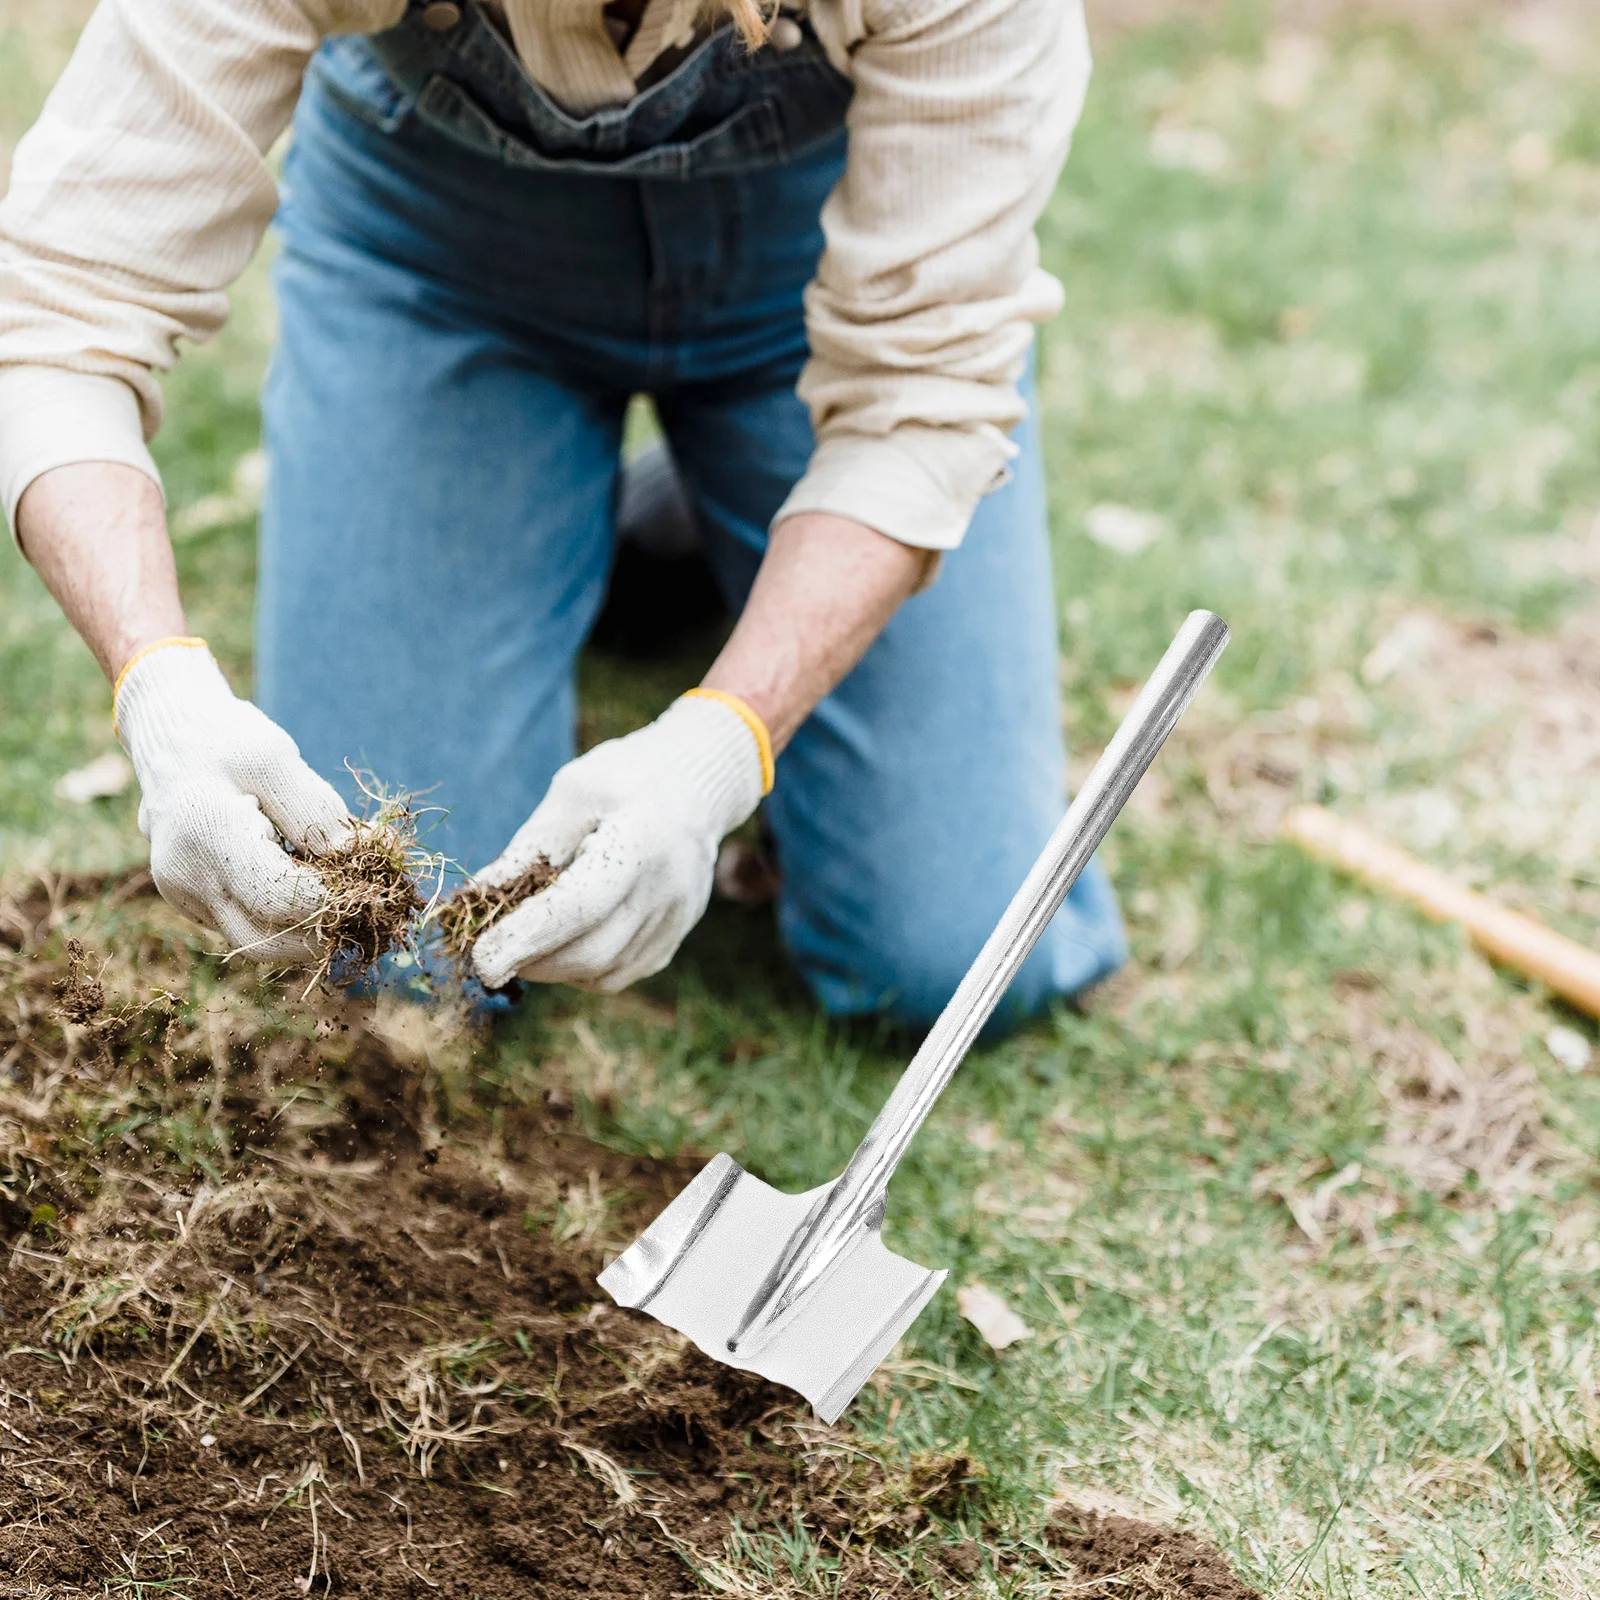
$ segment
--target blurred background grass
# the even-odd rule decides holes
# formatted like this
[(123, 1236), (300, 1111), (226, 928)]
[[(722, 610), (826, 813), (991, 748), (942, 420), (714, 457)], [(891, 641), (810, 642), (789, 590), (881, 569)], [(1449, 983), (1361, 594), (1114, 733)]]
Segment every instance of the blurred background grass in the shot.
[[(1591, 1024), (1483, 964), (1455, 935), (1356, 891), (1276, 841), (1281, 812), (1300, 798), (1333, 804), (1593, 944), (1600, 915), (1600, 463), (1595, 420), (1600, 387), (1600, 40), (1587, 5), (1100, 6), (1098, 72), (1071, 165), (1042, 230), (1069, 304), (1040, 344), (1041, 401), (1052, 483), (1068, 728), (1080, 771), (1187, 609), (1203, 603), (1228, 617), (1236, 638), (1215, 680), (1107, 849), (1133, 925), (1134, 966), (1090, 1004), (970, 1062), (891, 1196), (895, 1246), (1004, 1292), (1035, 1336), (997, 1358), (940, 1298), (854, 1415), (874, 1449), (966, 1445), (988, 1470), (989, 1513), (1022, 1537), (1043, 1496), (1063, 1490), (1203, 1527), (1273, 1596), (1575, 1597), (1600, 1592), (1600, 1383), (1594, 1316), (1600, 1280), (1600, 1107)], [(809, 1185), (834, 1172), (887, 1089), (902, 1043), (823, 1025), (782, 966), (767, 914), (718, 906), (663, 977), (617, 1001), (542, 993), (498, 1037), (482, 1071), (525, 1092), (568, 1091), (596, 1137), (628, 1149), (729, 1148), (775, 1183)], [(107, 689), (23, 563), (0, 553), (0, 858), (7, 873), (138, 860), (132, 796), (70, 808), (51, 793), (59, 775), (112, 747)], [(234, 323), (169, 382), (171, 422), (160, 443), (192, 617), (241, 685), (249, 680), (257, 387), (273, 324), (259, 262), (237, 292)], [(11, 0), (0, 11), (0, 139), (25, 128), (85, 8)], [(585, 663), (585, 730), (594, 738), (642, 721), (693, 676), (689, 658), (649, 670)], [(825, 1569), (774, 1547), (771, 1571), (826, 1593)]]

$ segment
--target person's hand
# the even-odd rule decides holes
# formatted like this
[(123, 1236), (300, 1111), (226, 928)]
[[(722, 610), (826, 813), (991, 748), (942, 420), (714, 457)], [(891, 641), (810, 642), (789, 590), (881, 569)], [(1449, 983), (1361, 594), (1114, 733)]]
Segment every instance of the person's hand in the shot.
[(290, 857), (285, 842), (304, 857), (339, 849), (349, 839), (349, 812), (334, 788), (304, 762), (292, 738), (250, 702), (235, 697), (203, 640), (170, 640), (136, 656), (120, 677), (115, 696), (116, 729), (133, 763), (141, 789), (139, 827), (151, 846), (151, 873), (161, 895), (184, 914), (219, 931), (233, 950), (267, 962), (313, 955), (305, 929), (326, 894), (318, 873)]
[(708, 903), (719, 844), (726, 834), (750, 816), (771, 783), (771, 757), (765, 729), (749, 709), (701, 691), (680, 699), (652, 724), (624, 737), (603, 743), (558, 771), (546, 796), (500, 857), (476, 876), (477, 883), (498, 888), (522, 876), (542, 855), (562, 872), (555, 882), (508, 913), (476, 941), (473, 968), (487, 988), (502, 988), (513, 976), (614, 992), (665, 967)]

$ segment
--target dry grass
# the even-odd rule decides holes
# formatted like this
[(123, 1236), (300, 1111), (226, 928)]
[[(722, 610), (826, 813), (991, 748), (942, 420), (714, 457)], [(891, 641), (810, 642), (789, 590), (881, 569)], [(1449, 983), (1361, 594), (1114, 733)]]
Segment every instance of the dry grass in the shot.
[[(1181, 725), (1174, 743), (1202, 772), (1214, 818), (1201, 823), (1263, 844), (1276, 836), (1290, 808), (1329, 799), (1384, 837), (1453, 869), (1511, 905), (1554, 920), (1600, 916), (1600, 897), (1589, 875), (1600, 851), (1600, 610), (1576, 610), (1552, 636), (1529, 636), (1501, 621), (1473, 620), (1415, 606), (1376, 616), (1334, 615), (1323, 625), (1318, 654), (1358, 661), (1356, 671), (1334, 669), (1321, 676), (1314, 691), (1273, 710), (1243, 716), (1226, 698), (1214, 697)], [(1556, 538), (1519, 556), (1562, 572), (1600, 575), (1600, 537), (1586, 531), (1581, 538)], [(1133, 802), (1151, 820), (1174, 814), (1174, 771), (1156, 769)], [(1536, 877), (1518, 880), (1516, 867), (1537, 864)]]

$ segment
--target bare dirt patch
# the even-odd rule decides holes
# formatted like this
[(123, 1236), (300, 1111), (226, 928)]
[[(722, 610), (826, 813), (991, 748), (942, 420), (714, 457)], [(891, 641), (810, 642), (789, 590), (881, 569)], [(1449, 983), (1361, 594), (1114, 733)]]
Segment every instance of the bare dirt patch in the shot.
[[(19, 1343), (0, 1365), (9, 1398), (0, 1566), (52, 1595), (100, 1591), (105, 1583), (176, 1582), (198, 1593), (471, 1595), (668, 1594), (693, 1585), (685, 1560), (717, 1550), (733, 1516), (773, 1499), (792, 1504), (805, 1479), (778, 1441), (788, 1398), (661, 1340), (644, 1322), (606, 1311), (580, 1258), (522, 1227), (514, 1199), (446, 1153), (320, 1191), (316, 1182), (241, 1178), (232, 1193), (191, 1197), (188, 1241), (140, 1253), (129, 1275), (89, 1280), (57, 1250), (21, 1245), (0, 1302)], [(541, 1158), (561, 1157), (560, 1143), (541, 1138)]]
[[(139, 879), (121, 888), (68, 883), (0, 903), (0, 1418), (0, 1594), (55, 1599), (107, 1594), (568, 1597), (803, 1592), (785, 1579), (745, 1575), (730, 1551), (735, 1538), (807, 1531), (841, 1597), (966, 1593), (999, 1560), (1052, 1576), (1101, 1577), (1104, 1530), (1024, 1547), (991, 1522), (983, 1474), (963, 1454), (881, 1459), (845, 1430), (820, 1427), (790, 1393), (710, 1362), (650, 1319), (611, 1306), (593, 1275), (698, 1167), (618, 1155), (583, 1138), (559, 1097), (463, 1099), (475, 1042), (347, 1006), (308, 1028), (298, 1005), (280, 1015), (199, 957)], [(1130, 1597), (1227, 1600), (1250, 1591), (1215, 1587), (1189, 1536), (1147, 1529)], [(1010, 1553), (997, 1558), (949, 1525), (957, 1517)]]
[(1258, 1592), (1240, 1581), (1213, 1545), (1192, 1534), (1121, 1515), (1100, 1513), (1068, 1507), (1057, 1512), (1046, 1532), (1050, 1545), (1067, 1556), (1084, 1582), (1084, 1592), (1120, 1596), (1124, 1600), (1262, 1600)]

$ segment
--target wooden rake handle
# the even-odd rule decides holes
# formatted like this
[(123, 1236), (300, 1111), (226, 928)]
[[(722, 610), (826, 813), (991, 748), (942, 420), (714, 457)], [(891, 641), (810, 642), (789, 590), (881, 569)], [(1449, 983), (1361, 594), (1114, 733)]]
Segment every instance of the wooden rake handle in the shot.
[(1376, 888), (1405, 899), (1434, 919), (1461, 923), (1475, 944), (1493, 959), (1542, 982), (1554, 993), (1591, 1017), (1600, 1018), (1600, 953), (1573, 941), (1525, 915), (1505, 907), (1319, 806), (1300, 806), (1284, 820), (1283, 834), (1317, 857), (1340, 866)]

